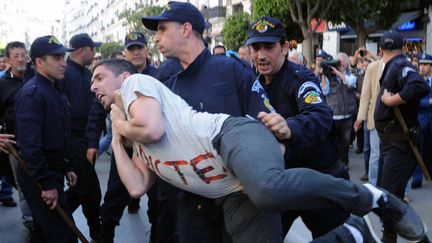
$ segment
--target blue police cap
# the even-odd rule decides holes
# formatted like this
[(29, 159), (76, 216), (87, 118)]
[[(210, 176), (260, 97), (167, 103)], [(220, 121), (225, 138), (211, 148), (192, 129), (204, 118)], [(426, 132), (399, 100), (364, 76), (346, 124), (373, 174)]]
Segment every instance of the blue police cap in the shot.
[(318, 50), (317, 49), (316, 54), (315, 56), (317, 57), (321, 57), (325, 59), (329, 57), (329, 54), (327, 53), (323, 50)]
[(277, 19), (269, 17), (262, 17), (256, 21), (252, 23), (247, 33), (248, 38), (245, 44), (246, 46), (256, 43), (274, 43), (278, 42), (285, 37), (285, 29), (281, 21)]
[(420, 53), (418, 56), (419, 63), (422, 64), (432, 64), (432, 56), (428, 54), (424, 53)]
[(97, 47), (101, 46), (102, 43), (100, 42), (94, 42), (88, 34), (84, 33), (80, 34), (75, 35), (71, 38), (69, 43), (72, 48), (76, 49), (86, 47)]
[(178, 2), (172, 1), (167, 4), (163, 10), (160, 15), (156, 16), (143, 17), (142, 20), (143, 23), (146, 28), (156, 31), (159, 21), (172, 21), (182, 23), (182, 24), (188, 22), (191, 24), (193, 29), (202, 35), (205, 28), (205, 21), (203, 16), (199, 10), (193, 5), (189, 3), (185, 2)]
[(379, 41), (379, 47), (383, 50), (391, 50), (402, 49), (403, 45), (403, 40), (402, 36), (398, 33), (393, 31), (388, 31), (383, 34)]
[(145, 37), (144, 33), (140, 32), (132, 32), (128, 34), (127, 34), (125, 38), (125, 42), (124, 47), (127, 48), (133, 45), (136, 45), (143, 46), (147, 45), (147, 41)]
[(59, 42), (55, 36), (49, 35), (47, 36), (39, 37), (34, 40), (31, 46), (30, 51), (30, 56), (33, 61), (36, 57), (41, 57), (47, 55), (63, 54), (66, 52), (74, 51), (74, 49), (65, 47)]

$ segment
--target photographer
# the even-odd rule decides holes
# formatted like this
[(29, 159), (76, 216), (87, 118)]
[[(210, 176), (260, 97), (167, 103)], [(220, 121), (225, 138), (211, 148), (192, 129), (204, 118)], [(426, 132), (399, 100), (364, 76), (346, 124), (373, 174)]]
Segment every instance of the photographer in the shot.
[(357, 79), (348, 69), (349, 66), (348, 57), (345, 53), (338, 53), (337, 57), (337, 61), (324, 61), (320, 63), (323, 69), (322, 75), (320, 77), (324, 84), (323, 91), (326, 96), (327, 103), (333, 111), (333, 118), (339, 143), (339, 152), (342, 162), (347, 166), (349, 162), (348, 153), (350, 143), (351, 129), (353, 122), (353, 115), (356, 111), (357, 105), (355, 94)]

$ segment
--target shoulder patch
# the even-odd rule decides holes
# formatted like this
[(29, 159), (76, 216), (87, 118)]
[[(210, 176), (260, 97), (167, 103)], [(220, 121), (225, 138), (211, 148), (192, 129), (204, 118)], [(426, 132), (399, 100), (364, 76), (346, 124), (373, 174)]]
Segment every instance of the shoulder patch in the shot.
[(269, 99), (268, 98), (264, 89), (260, 83), (259, 80), (255, 80), (255, 81), (252, 86), (252, 92), (254, 92), (258, 93), (263, 102), (264, 106), (270, 111), (273, 112), (275, 112), (275, 110), (270, 103)]
[(315, 91), (308, 91), (303, 97), (305, 103), (310, 104), (318, 104), (322, 103), (322, 100), (319, 93)]
[(263, 87), (262, 86), (259, 81), (260, 80), (255, 80), (252, 86), (252, 91), (259, 93), (260, 93), (260, 90), (264, 91)]
[(321, 94), (321, 90), (318, 86), (318, 85), (313, 82), (309, 81), (308, 81), (304, 83), (303, 83), (300, 87), (298, 91), (298, 98), (304, 93), (306, 92), (304, 91), (311, 90), (317, 92), (315, 93)]
[(402, 73), (402, 78), (404, 78), (411, 72), (415, 72), (417, 71), (413, 68), (409, 66), (407, 66), (403, 68)]

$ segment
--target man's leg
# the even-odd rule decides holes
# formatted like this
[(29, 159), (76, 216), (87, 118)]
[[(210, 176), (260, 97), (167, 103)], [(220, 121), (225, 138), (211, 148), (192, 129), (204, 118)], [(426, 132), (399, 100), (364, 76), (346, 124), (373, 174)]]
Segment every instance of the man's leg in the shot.
[(425, 231), (420, 219), (410, 207), (399, 200), (392, 195), (370, 185), (362, 186), (343, 179), (339, 179), (308, 169), (303, 168), (284, 170), (284, 162), (282, 154), (275, 138), (261, 123), (244, 118), (234, 118), (230, 117), (224, 122), (220, 134), (213, 139), (213, 144), (226, 163), (227, 167), (239, 179), (251, 201), (260, 209), (277, 212), (291, 210), (311, 210), (337, 206), (356, 215), (362, 216), (372, 210), (382, 217), (392, 222), (392, 226), (404, 237), (412, 240), (423, 236)]
[(369, 166), (369, 161), (371, 153), (370, 138), (370, 132), (367, 128), (367, 123), (366, 120), (363, 124), (364, 136), (364, 153), (363, 155), (365, 167), (365, 174), (361, 178), (362, 181), (366, 181), (370, 178), (368, 178)]
[(380, 156), (380, 140), (376, 129), (372, 129), (371, 131), (370, 129), (370, 147), (371, 151), (369, 161), (369, 173), (368, 171), (369, 183), (370, 183), (374, 185), (377, 185), (378, 179), (378, 172)]
[(8, 183), (7, 179), (5, 176), (1, 176), (0, 196), (0, 201), (3, 206), (10, 207), (14, 207), (17, 205), (12, 196), (13, 192), (12, 189), (12, 185)]

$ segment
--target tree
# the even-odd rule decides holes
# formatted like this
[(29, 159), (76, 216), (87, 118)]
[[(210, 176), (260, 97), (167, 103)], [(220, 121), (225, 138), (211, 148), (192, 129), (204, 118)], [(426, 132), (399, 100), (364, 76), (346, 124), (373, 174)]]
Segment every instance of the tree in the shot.
[(250, 15), (247, 13), (235, 13), (227, 18), (224, 24), (222, 32), (223, 33), (224, 43), (227, 49), (238, 50), (240, 46), (244, 45), (247, 38), (247, 31), (250, 19)]
[[(330, 9), (334, 2), (334, 0), (287, 0), (288, 4), (288, 9), (290, 10), (290, 14), (293, 21), (299, 25), (304, 39), (302, 47), (303, 47), (303, 53), (308, 63), (312, 63), (313, 51), (313, 44), (316, 30), (322, 21), (327, 18)], [(311, 21), (314, 17), (317, 21), (315, 28), (312, 28)], [(336, 5), (343, 1), (338, 1), (334, 4)]]
[(120, 44), (116, 42), (106, 42), (108, 43), (103, 43), (99, 48), (99, 50), (104, 58), (108, 58), (113, 52), (117, 51), (121, 51), (123, 50), (123, 46)]
[(339, 3), (333, 5), (328, 19), (333, 21), (340, 22), (342, 21), (353, 28), (357, 35), (357, 41), (358, 47), (364, 47), (368, 35), (381, 29), (388, 29), (398, 18), (402, 9), (401, 3), (408, 0), (403, 0), (396, 2), (392, 0), (382, 0), (378, 1), (374, 0), (346, 0), (337, 2)]
[(253, 2), (253, 21), (265, 16), (276, 18), (280, 20), (285, 25), (286, 29), (286, 34), (287, 40), (295, 40), (300, 43), (303, 39), (302, 33), (299, 26), (293, 20), (290, 15), (288, 0), (276, 0), (272, 1), (264, 0), (257, 0)]

